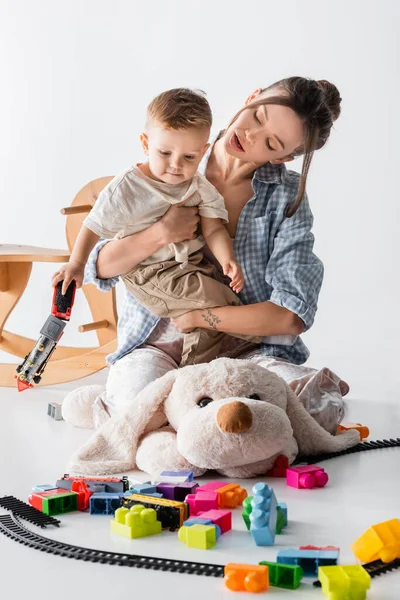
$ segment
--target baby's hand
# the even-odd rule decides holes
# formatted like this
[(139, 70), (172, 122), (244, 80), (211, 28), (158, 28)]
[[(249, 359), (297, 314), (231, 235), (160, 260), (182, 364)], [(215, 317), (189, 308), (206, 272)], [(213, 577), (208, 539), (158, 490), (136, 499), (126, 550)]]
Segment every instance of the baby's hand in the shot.
[(237, 293), (241, 291), (244, 285), (244, 276), (240, 266), (236, 261), (231, 261), (222, 265), (224, 274), (231, 278), (230, 287)]
[(81, 263), (73, 262), (69, 262), (61, 267), (53, 276), (52, 281), (52, 286), (54, 287), (61, 281), (63, 281), (62, 289), (62, 293), (64, 296), (72, 280), (75, 280), (77, 289), (81, 287), (83, 282), (85, 265)]

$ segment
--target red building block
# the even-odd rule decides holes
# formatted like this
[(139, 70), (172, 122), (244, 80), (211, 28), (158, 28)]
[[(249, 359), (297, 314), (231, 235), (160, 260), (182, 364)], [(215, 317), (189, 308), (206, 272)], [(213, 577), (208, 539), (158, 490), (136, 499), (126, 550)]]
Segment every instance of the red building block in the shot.
[(90, 498), (93, 493), (84, 481), (76, 480), (72, 482), (71, 491), (78, 493), (78, 510), (83, 511), (88, 510), (90, 502)]
[(279, 455), (276, 459), (272, 469), (268, 470), (266, 476), (269, 477), (277, 477), (282, 478), (286, 477), (286, 472), (289, 467), (289, 461), (287, 456), (283, 455)]

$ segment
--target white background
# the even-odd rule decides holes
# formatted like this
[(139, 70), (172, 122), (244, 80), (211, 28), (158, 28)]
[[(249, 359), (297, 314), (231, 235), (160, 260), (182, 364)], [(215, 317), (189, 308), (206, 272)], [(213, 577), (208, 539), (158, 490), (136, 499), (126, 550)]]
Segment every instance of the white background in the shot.
[[(343, 97), (342, 112), (326, 148), (315, 155), (309, 176), (308, 193), (315, 217), (316, 251), (326, 265), (326, 275), (314, 328), (304, 337), (312, 352), (310, 365), (329, 366), (350, 382), (353, 396), (377, 399), (396, 394), (400, 380), (398, 365), (399, 219), (398, 167), (399, 127), (399, 3), (395, 0), (278, 1), (260, 0), (182, 1), (72, 0), (68, 2), (0, 0), (0, 154), (1, 186), (0, 243), (16, 243), (65, 248), (64, 219), (59, 212), (87, 182), (97, 177), (113, 174), (142, 157), (139, 139), (146, 105), (158, 92), (177, 86), (199, 87), (207, 92), (214, 112), (216, 128), (223, 127), (253, 89), (266, 86), (286, 76), (297, 75), (333, 81)], [(36, 264), (27, 292), (7, 324), (7, 329), (35, 338), (50, 310), (50, 276), (55, 267)], [(94, 334), (79, 334), (76, 326), (91, 319), (86, 304), (80, 296), (64, 338), (67, 344), (86, 346), (95, 343)], [(0, 353), (0, 360), (12, 360)], [(300, 171), (299, 160), (293, 166)]]

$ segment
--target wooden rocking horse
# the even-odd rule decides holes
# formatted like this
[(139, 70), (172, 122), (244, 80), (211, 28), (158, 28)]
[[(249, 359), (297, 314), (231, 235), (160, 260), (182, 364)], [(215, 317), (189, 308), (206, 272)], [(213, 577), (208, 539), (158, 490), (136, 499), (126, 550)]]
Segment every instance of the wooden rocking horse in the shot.
[[(94, 204), (101, 191), (113, 177), (103, 177), (90, 182), (80, 190), (69, 207), (62, 209), (61, 213), (67, 216), (66, 223), (66, 234), (69, 251), (19, 245), (0, 245), (0, 349), (23, 360), (32, 349), (37, 341), (10, 332), (4, 329), (7, 319), (19, 301), (28, 283), (34, 262), (67, 262), (84, 218)], [(70, 381), (90, 375), (106, 366), (106, 356), (115, 350), (117, 345), (116, 333), (117, 317), (115, 290), (106, 293), (98, 290), (94, 285), (84, 285), (82, 289), (87, 299), (92, 316), (93, 322), (81, 325), (78, 331), (83, 332), (95, 330), (100, 344), (96, 347), (57, 347), (48, 363), (40, 385), (48, 385)], [(16, 383), (15, 377), (17, 364), (0, 363), (0, 386), (14, 387)], [(50, 283), (49, 288), (49, 305), (51, 298)], [(44, 312), (43, 317), (47, 316)]]

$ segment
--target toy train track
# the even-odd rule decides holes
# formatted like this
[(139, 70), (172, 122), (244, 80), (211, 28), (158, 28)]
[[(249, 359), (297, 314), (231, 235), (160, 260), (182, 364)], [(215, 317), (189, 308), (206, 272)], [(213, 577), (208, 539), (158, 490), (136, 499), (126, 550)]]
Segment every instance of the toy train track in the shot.
[(17, 542), (35, 549), (48, 553), (84, 561), (91, 562), (156, 570), (175, 572), (213, 577), (224, 578), (224, 566), (212, 564), (175, 560), (145, 556), (109, 552), (75, 546), (44, 537), (28, 529), (21, 523), (15, 514), (0, 516), (0, 532)]
[(39, 527), (44, 528), (50, 525), (54, 525), (58, 527), (60, 525), (60, 521), (53, 517), (47, 515), (35, 508), (13, 496), (4, 496), (0, 498), (0, 507), (10, 511), (17, 515), (21, 518)]
[(308, 464), (316, 464), (325, 460), (338, 457), (345, 455), (368, 451), (373, 450), (377, 450), (387, 448), (400, 447), (400, 438), (395, 438), (397, 439), (368, 441), (362, 442), (351, 448), (342, 451), (330, 453), (320, 454), (312, 456), (299, 456), (293, 464), (305, 463)]

